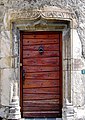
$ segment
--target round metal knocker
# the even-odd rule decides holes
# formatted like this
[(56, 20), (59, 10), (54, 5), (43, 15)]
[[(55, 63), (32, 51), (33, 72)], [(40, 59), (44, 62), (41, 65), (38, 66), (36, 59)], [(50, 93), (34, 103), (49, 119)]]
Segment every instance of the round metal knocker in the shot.
[(40, 46), (38, 50), (41, 55), (44, 53), (44, 49), (43, 46)]

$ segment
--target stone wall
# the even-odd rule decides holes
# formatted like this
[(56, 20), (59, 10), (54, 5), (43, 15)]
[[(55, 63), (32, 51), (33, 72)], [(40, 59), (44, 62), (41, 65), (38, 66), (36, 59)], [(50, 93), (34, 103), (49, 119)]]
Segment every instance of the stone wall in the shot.
[[(13, 20), (16, 18), (15, 17), (19, 19), (19, 14), (21, 14), (22, 18), (25, 17), (23, 13), (23, 16), (19, 11), (31, 11), (34, 9), (39, 12), (44, 8), (42, 7), (47, 7), (49, 8), (51, 6), (55, 8), (55, 7), (62, 10), (62, 9), (67, 10), (67, 8), (69, 12), (73, 14), (73, 18), (75, 16), (76, 21), (74, 21), (75, 25), (73, 28), (69, 27), (70, 31), (70, 39), (68, 35), (68, 37), (69, 41), (64, 42), (64, 48), (66, 52), (66, 56), (64, 56), (64, 63), (67, 68), (63, 70), (65, 75), (65, 85), (67, 84), (69, 85), (65, 87), (65, 91), (63, 93), (65, 98), (66, 104), (71, 103), (72, 101), (74, 112), (74, 120), (82, 119), (83, 120), (85, 119), (85, 114), (84, 116), (85, 108), (85, 79), (84, 81), (85, 76), (81, 74), (81, 70), (85, 68), (85, 21), (85, 1), (83, 0), (36, 0), (0, 0), (0, 105), (3, 106), (9, 106), (9, 104), (11, 101), (13, 94), (13, 83), (15, 79), (19, 80), (19, 76), (17, 73), (17, 71), (19, 71), (19, 33), (16, 37), (16, 33), (18, 33), (18, 30), (16, 28), (22, 29), (22, 26), (24, 26), (24, 20), (20, 25), (20, 22), (15, 20), (16, 21), (11, 21), (13, 18)], [(25, 30), (29, 28), (31, 29), (30, 25), (27, 23), (26, 22), (27, 26), (23, 27), (23, 30)], [(15, 14), (14, 18), (11, 17), (14, 17), (9, 14), (11, 14), (11, 10)], [(47, 12), (48, 17), (49, 16), (52, 16), (52, 13)], [(63, 13), (62, 16), (60, 13), (60, 17), (57, 18), (60, 19), (63, 17)], [(50, 10), (48, 9), (44, 9), (48, 11)], [(14, 22), (16, 22), (16, 25), (14, 25)], [(12, 27), (10, 23), (12, 23), (13, 26)], [(30, 15), (32, 13), (29, 13), (29, 17)], [(67, 119), (68, 120), (69, 120), (68, 116)], [(67, 49), (65, 47), (66, 45)], [(79, 114), (80, 112), (81, 114), (81, 115)], [(33, 15), (34, 17), (34, 12)], [(69, 40), (71, 39), (72, 41)], [(77, 26), (76, 24), (77, 22)], [(66, 75), (67, 73), (67, 77)], [(67, 99), (68, 97), (68, 101)]]

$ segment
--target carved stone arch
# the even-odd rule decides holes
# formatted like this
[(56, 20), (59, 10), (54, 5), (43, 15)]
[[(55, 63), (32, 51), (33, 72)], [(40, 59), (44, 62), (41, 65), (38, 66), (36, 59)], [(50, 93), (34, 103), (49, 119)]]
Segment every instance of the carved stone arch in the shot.
[(51, 20), (59, 20), (70, 21), (70, 28), (77, 28), (78, 24), (77, 26), (77, 19), (75, 13), (74, 13), (69, 9), (63, 9), (53, 6), (48, 6), (38, 9), (20, 9), (16, 10), (12, 9), (9, 9), (7, 14), (5, 16), (6, 20), (5, 18), (6, 21), (4, 21), (5, 23), (5, 27), (10, 29), (12, 22), (19, 23), (24, 20), (25, 21), (33, 21), (39, 18), (40, 16), (42, 19)]
[(63, 54), (63, 87), (63, 109), (62, 107), (63, 114), (62, 116), (66, 118), (69, 115), (67, 114), (72, 114), (72, 118), (74, 116), (73, 111), (73, 109), (69, 110), (69, 112), (67, 112), (69, 108), (68, 109), (69, 104), (72, 108), (73, 103), (72, 98), (72, 79), (71, 72), (73, 67), (71, 63), (72, 63), (72, 57), (73, 59), (72, 52), (72, 43), (73, 41), (72, 36), (73, 32), (72, 30), (77, 28), (77, 22), (76, 15), (68, 9), (63, 9), (56, 7), (51, 6), (47, 6), (39, 9), (31, 9), (33, 10), (27, 9), (14, 10), (10, 9), (8, 12), (9, 13), (5, 15), (5, 20), (7, 21), (4, 21), (5, 27), (4, 25), (5, 29), (6, 29), (10, 30), (11, 34), (12, 42), (13, 46), (12, 48), (14, 52), (12, 53), (14, 66), (15, 72), (16, 79), (18, 79), (18, 84), (19, 82), (19, 73), (20, 69), (19, 64), (20, 66), (19, 58), (20, 54), (19, 50), (20, 42), (20, 35), (19, 35), (21, 30), (32, 31), (62, 31), (62, 35), (63, 51), (62, 56)]

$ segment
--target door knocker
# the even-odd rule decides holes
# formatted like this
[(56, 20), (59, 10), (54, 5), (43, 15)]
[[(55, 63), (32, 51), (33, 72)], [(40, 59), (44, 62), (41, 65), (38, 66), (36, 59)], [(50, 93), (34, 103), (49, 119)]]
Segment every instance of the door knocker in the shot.
[(40, 46), (38, 50), (41, 55), (44, 53), (44, 49), (43, 46)]

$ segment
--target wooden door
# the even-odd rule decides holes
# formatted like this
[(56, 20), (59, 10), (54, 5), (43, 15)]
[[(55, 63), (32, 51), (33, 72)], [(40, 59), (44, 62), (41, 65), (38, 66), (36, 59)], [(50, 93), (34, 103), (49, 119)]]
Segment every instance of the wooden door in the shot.
[(61, 39), (62, 33), (60, 32), (56, 32), (52, 31), (54, 32), (21, 32), (21, 57), (20, 62), (22, 63), (21, 66), (21, 75), (20, 86), (21, 106), (21, 110), (22, 116), (26, 118), (33, 117), (62, 117), (62, 46)]

